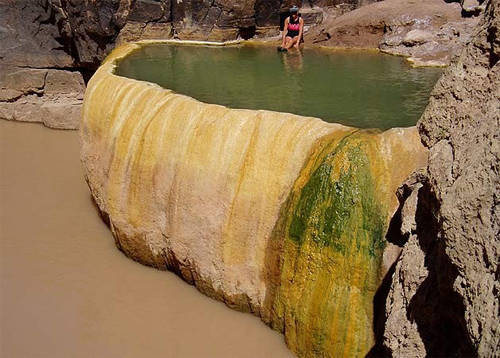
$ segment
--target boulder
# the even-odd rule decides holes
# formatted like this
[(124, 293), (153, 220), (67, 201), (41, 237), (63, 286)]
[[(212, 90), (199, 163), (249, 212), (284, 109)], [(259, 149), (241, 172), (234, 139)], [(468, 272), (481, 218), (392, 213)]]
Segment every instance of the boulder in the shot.
[(305, 26), (312, 26), (320, 24), (323, 20), (324, 15), (322, 10), (318, 8), (307, 8), (301, 10), (301, 14), (304, 21)]
[(471, 9), (481, 5), (479, 0), (462, 0), (461, 4), (463, 9)]
[(116, 44), (121, 44), (126, 42), (130, 42), (134, 41), (138, 39), (149, 40), (157, 39), (158, 40), (165, 39), (169, 39), (173, 37), (173, 28), (171, 23), (148, 23), (145, 25), (139, 22), (128, 22), (121, 30), (116, 40)]
[(46, 127), (57, 129), (78, 129), (80, 124), (82, 106), (81, 101), (73, 100), (60, 100), (56, 102), (46, 101), (41, 105), (39, 115), (40, 120)]
[(420, 45), (427, 42), (431, 41), (433, 38), (433, 34), (429, 31), (422, 30), (418, 29), (414, 29), (416, 30), (412, 30), (407, 33), (402, 41), (404, 45), (409, 46)]
[(47, 70), (37, 69), (28, 69), (12, 66), (0, 65), (0, 100), (5, 101), (11, 101), (23, 95), (38, 93), (42, 93), (45, 85), (45, 81), (47, 73)]
[(61, 96), (72, 97), (79, 100), (83, 100), (83, 94), (85, 87), (81, 73), (77, 71), (55, 70), (47, 70), (43, 90), (43, 94), (49, 96)]
[(163, 1), (141, 0), (137, 0), (131, 9), (127, 18), (127, 22), (137, 22), (141, 23), (146, 24), (157, 22), (166, 22), (170, 20), (171, 12), (171, 5), (170, 1)]
[(50, 6), (42, 6), (43, 2), (27, 0), (2, 0), (0, 4), (0, 62), (4, 65), (19, 65), (34, 68), (43, 68), (52, 67), (59, 68), (70, 67), (74, 65), (74, 58), (64, 50), (64, 43), (65, 39), (60, 36), (57, 26), (53, 23), (57, 17)]
[(484, 0), (462, 0), (461, 4), (462, 6), (462, 14), (465, 16), (477, 16), (483, 12), (481, 11), (484, 11), (486, 5), (484, 4)]

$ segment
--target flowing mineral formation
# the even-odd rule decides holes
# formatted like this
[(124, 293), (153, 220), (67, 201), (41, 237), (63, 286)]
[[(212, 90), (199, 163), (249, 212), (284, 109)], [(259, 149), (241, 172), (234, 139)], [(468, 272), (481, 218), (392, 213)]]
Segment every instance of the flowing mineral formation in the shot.
[(108, 57), (90, 81), (85, 95), (81, 130), (82, 158), (92, 195), (115, 237), (117, 246), (128, 256), (146, 265), (174, 271), (206, 295), (225, 302), (228, 306), (255, 314), (272, 327), (284, 333), (288, 345), (298, 356), (358, 356), (366, 354), (373, 345), (373, 298), (385, 272), (382, 261), (387, 224), (398, 203), (394, 193), (398, 186), (410, 173), (426, 165), (427, 155), (415, 128), (389, 130), (384, 132), (357, 129), (290, 114), (265, 111), (239, 110), (204, 103), (153, 84), (117, 76), (114, 71), (120, 60), (143, 45), (138, 43), (122, 45)]

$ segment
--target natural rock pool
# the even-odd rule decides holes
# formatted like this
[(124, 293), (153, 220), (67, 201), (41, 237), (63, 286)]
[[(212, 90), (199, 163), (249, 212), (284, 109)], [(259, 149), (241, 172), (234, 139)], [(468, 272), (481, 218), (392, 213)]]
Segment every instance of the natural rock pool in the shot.
[[(88, 185), (99, 209), (109, 223), (118, 247), (129, 257), (149, 266), (174, 271), (206, 295), (224, 302), (230, 307), (256, 314), (271, 327), (285, 334), (287, 344), (299, 357), (314, 352), (321, 356), (365, 356), (374, 345), (373, 302), (375, 294), (388, 268), (383, 262), (384, 236), (391, 216), (399, 203), (393, 192), (409, 174), (425, 165), (428, 156), (415, 127), (380, 130), (359, 129), (314, 118), (273, 111), (240, 109), (204, 103), (171, 90), (168, 79), (165, 89), (147, 82), (116, 75), (116, 69), (130, 57), (151, 49), (143, 43), (129, 43), (116, 48), (107, 58), (88, 83), (83, 108), (81, 128), (81, 156)], [(222, 89), (234, 88), (224, 68), (230, 66), (205, 56), (219, 70), (219, 76), (209, 67), (201, 68), (202, 53), (219, 54), (226, 59), (225, 50), (236, 52), (244, 49), (201, 49), (186, 48), (171, 51), (196, 51), (183, 60), (183, 72), (172, 70), (150, 78), (157, 83), (161, 75), (169, 78), (182, 77), (177, 83), (197, 87), (198, 82)], [(199, 77), (209, 74), (213, 79), (196, 81), (190, 63), (200, 63)], [(239, 98), (249, 98), (254, 95), (242, 85)], [(175, 55), (170, 61), (173, 66), (181, 60)], [(168, 67), (169, 61), (161, 60), (162, 67)], [(284, 98), (291, 96), (285, 87)]]
[(153, 44), (142, 48), (121, 61), (115, 73), (122, 76), (155, 83), (179, 93), (187, 95), (204, 102), (224, 105), (232, 108), (265, 109), (321, 118), (325, 121), (339, 123), (360, 128), (378, 128), (383, 129), (413, 126), (425, 108), (431, 91), (442, 70), (435, 68), (412, 68), (401, 58), (364, 51), (305, 50), (301, 52), (277, 53), (274, 48), (245, 46), (217, 47)]

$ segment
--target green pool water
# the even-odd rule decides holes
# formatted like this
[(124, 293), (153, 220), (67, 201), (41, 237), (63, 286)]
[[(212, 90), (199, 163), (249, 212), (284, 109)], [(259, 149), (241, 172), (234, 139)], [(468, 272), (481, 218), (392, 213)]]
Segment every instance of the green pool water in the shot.
[(152, 82), (207, 103), (221, 104), (233, 108), (264, 109), (316, 117), (324, 120), (362, 128), (378, 128), (407, 127), (415, 124), (427, 104), (430, 93), (441, 72), (440, 68), (411, 68), (402, 58), (365, 51), (348, 51), (308, 50), (279, 53), (274, 48), (245, 46), (223, 47), (187, 46), (156, 44), (147, 46), (127, 57), (119, 63), (116, 74), (130, 78)]

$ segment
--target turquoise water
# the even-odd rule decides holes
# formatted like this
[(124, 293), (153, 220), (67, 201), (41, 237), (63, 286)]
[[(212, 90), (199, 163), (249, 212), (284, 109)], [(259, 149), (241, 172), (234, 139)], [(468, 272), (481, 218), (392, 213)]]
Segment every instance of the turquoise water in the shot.
[(122, 76), (156, 83), (164, 87), (208, 103), (221, 104), (232, 108), (265, 109), (321, 118), (328, 122), (335, 122), (362, 128), (382, 128), (414, 126), (427, 104), (430, 93), (442, 70), (434, 68), (413, 69), (402, 58), (366, 51), (331, 51), (315, 49), (278, 53), (275, 48), (242, 46), (234, 47), (218, 47), (163, 45), (154, 44), (146, 47), (130, 55), (119, 64), (116, 73)]

